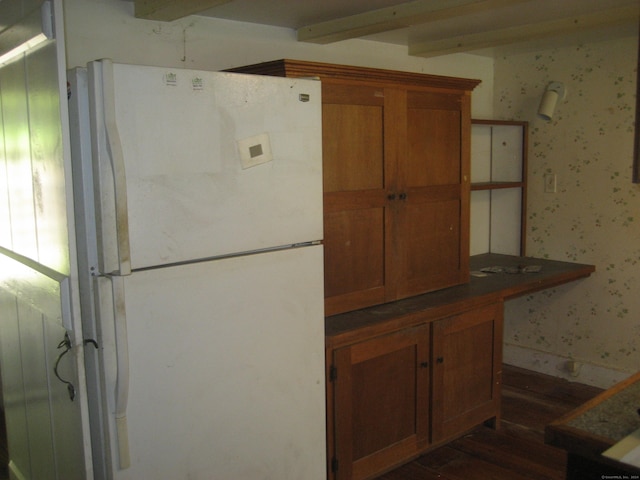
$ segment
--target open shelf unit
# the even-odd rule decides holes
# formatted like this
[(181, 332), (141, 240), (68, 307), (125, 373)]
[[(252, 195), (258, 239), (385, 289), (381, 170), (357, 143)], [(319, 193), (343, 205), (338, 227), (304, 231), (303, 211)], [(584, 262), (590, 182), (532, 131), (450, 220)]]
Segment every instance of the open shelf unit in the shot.
[(473, 119), (471, 138), (471, 255), (487, 253), (496, 253), (512, 255), (526, 255), (526, 216), (528, 123), (519, 121), (481, 120)]

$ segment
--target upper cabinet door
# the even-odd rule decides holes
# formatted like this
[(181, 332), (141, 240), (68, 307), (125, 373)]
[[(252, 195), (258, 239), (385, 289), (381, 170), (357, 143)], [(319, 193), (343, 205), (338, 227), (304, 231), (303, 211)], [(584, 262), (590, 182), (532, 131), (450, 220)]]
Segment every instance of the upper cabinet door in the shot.
[(469, 96), (465, 95), (413, 90), (406, 91), (406, 131), (401, 138), (406, 149), (398, 161), (396, 182), (402, 204), (397, 212), (394, 235), (396, 256), (394, 263), (396, 270), (396, 299), (466, 282), (468, 278), (469, 198)]
[(387, 198), (385, 191), (387, 177), (384, 156), (385, 133), (384, 124), (385, 112), (384, 91), (378, 88), (338, 84), (323, 84), (323, 172), (324, 206), (325, 284), (326, 311), (328, 315), (383, 302), (385, 298), (385, 229)]
[(468, 278), (469, 232), (469, 95), (396, 85), (370, 86), (326, 81), (323, 86), (323, 150), (326, 314), (330, 315), (398, 299), (466, 282)]

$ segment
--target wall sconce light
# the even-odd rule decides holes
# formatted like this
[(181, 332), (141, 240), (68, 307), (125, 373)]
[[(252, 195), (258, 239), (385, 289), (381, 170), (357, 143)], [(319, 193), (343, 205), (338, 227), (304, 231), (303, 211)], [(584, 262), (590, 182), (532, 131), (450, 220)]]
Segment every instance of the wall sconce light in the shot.
[(538, 110), (538, 116), (542, 119), (548, 121), (552, 119), (558, 100), (563, 100), (566, 95), (565, 86), (560, 82), (551, 82), (547, 87), (542, 97)]
[(31, 49), (48, 40), (54, 38), (53, 26), (52, 7), (50, 1), (44, 1), (42, 5), (31, 13), (21, 22), (11, 27), (5, 31), (0, 39), (0, 67), (12, 61)]

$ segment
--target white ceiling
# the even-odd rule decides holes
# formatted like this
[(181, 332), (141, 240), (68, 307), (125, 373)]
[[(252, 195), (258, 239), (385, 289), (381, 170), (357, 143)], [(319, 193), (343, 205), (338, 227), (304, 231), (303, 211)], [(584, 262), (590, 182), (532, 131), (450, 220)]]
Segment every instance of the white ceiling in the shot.
[[(595, 35), (611, 37), (637, 33), (640, 0), (416, 0), (409, 2), (398, 0), (231, 0), (214, 7), (206, 9), (197, 14), (231, 20), (290, 28), (297, 31), (298, 40), (315, 43), (328, 43), (354, 38), (361, 38), (408, 46), (408, 54), (427, 57), (458, 52), (488, 53), (487, 48), (524, 45), (533, 42), (554, 42), (578, 36)], [(200, 0), (200, 4), (206, 4), (208, 0)]]

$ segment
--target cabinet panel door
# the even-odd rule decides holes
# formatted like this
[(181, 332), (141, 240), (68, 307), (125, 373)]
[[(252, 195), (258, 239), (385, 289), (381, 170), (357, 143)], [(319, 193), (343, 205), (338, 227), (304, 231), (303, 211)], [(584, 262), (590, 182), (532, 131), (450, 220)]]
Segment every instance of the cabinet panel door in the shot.
[(468, 97), (463, 95), (413, 91), (407, 91), (406, 111), (407, 121), (406, 137), (407, 155), (397, 166), (399, 190), (403, 195), (394, 228), (394, 234), (397, 256), (397, 299), (455, 285), (468, 281), (469, 231), (469, 156), (467, 124), (469, 120)]
[(456, 436), (482, 422), (499, 416), (501, 372), (502, 326), (502, 303), (497, 303), (445, 319), (434, 322), (432, 331), (433, 335), (432, 356), (433, 360), (432, 441), (439, 441)]
[(371, 207), (351, 210), (325, 211), (324, 220), (324, 235), (326, 315), (377, 303), (384, 302), (384, 208)]
[[(381, 105), (366, 105), (330, 104), (324, 103), (323, 108), (323, 184), (324, 192), (353, 191), (383, 188), (384, 175), (383, 154), (382, 121), (383, 109)], [(378, 99), (374, 97), (376, 104)]]
[(325, 314), (330, 315), (385, 302), (385, 246), (387, 239), (387, 196), (385, 192), (387, 174), (384, 156), (384, 128), (385, 102), (383, 89), (375, 87), (325, 83), (323, 87), (323, 164), (325, 272)]
[(336, 478), (355, 479), (366, 478), (416, 453), (428, 440), (429, 382), (429, 326), (425, 325), (388, 335), (334, 351), (334, 366), (338, 369), (334, 387), (335, 452), (335, 457), (339, 465)]
[(463, 249), (460, 242), (461, 231), (460, 218), (461, 203), (455, 191), (445, 192), (438, 198), (415, 198), (398, 211), (396, 221), (397, 229), (402, 233), (396, 238), (398, 254), (396, 258), (399, 270), (396, 283), (397, 287), (397, 297), (401, 298), (459, 284), (462, 270), (461, 253)]
[(461, 103), (459, 95), (440, 95), (436, 97), (431, 93), (409, 92), (407, 113), (408, 123), (408, 153), (403, 172), (407, 187), (424, 187), (434, 185), (442, 185), (459, 184), (461, 180)]

